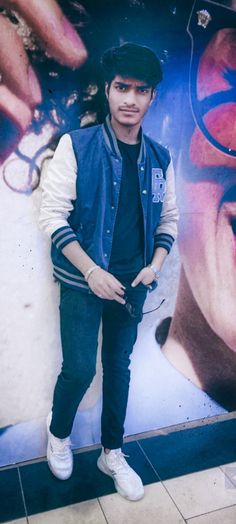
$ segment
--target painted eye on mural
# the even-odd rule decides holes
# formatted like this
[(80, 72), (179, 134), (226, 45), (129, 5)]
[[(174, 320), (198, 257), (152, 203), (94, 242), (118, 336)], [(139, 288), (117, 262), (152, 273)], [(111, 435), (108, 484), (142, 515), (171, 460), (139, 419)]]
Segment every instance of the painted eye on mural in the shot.
[[(211, 3), (200, 0), (196, 0), (188, 26), (188, 33), (190, 34), (192, 47), (191, 51), (190, 74), (190, 96), (192, 111), (196, 124), (208, 142), (220, 151), (232, 157), (236, 157), (236, 145), (234, 133), (234, 125), (236, 116), (236, 13), (232, 9), (222, 6), (214, 5), (214, 13), (210, 12)], [(201, 23), (200, 15), (204, 10), (209, 15), (205, 24)], [(221, 15), (224, 10), (224, 16)]]

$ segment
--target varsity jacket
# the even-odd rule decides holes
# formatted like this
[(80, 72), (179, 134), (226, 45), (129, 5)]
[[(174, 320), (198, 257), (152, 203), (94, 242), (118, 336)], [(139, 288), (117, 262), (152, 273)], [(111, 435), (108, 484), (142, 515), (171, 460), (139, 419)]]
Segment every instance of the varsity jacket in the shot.
[[(114, 132), (108, 115), (104, 124), (70, 132), (62, 136), (52, 159), (42, 181), (42, 197), (39, 221), (39, 227), (51, 236), (52, 244), (51, 253), (54, 277), (63, 284), (84, 292), (92, 292), (82, 274), (62, 253), (62, 249), (69, 243), (77, 240), (93, 261), (104, 269), (108, 271), (115, 222), (118, 205), (122, 171), (122, 159)], [(144, 266), (151, 262), (155, 248), (162, 245), (169, 252), (177, 234), (178, 210), (176, 204), (173, 167), (168, 150), (144, 134), (141, 129), (141, 142), (139, 158), (137, 162), (144, 231)]]

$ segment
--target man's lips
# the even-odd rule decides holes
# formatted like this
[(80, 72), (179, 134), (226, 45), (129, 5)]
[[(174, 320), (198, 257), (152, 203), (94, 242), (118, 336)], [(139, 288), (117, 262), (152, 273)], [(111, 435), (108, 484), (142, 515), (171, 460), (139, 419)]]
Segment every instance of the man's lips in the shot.
[(120, 108), (120, 111), (130, 113), (138, 113), (139, 111), (138, 109), (122, 108)]

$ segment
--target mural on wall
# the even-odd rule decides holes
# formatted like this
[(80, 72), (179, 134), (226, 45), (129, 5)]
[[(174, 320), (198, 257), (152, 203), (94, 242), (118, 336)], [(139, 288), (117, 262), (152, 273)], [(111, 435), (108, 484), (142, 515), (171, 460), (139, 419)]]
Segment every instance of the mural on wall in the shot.
[[(236, 205), (236, 91), (235, 87), (236, 71), (236, 12), (219, 4), (196, 0), (187, 28), (191, 39), (190, 80), (189, 98), (185, 104), (184, 138), (181, 144), (181, 152), (179, 156), (177, 181), (180, 216), (179, 245), (181, 264), (180, 282), (175, 310), (166, 341), (162, 340), (164, 353), (173, 365), (187, 376), (197, 385), (228, 410), (236, 410), (236, 331), (235, 327), (236, 301), (236, 290), (234, 274), (235, 263)], [(160, 337), (160, 326), (155, 336)]]
[[(235, 207), (236, 194), (234, 177), (236, 164), (235, 123), (236, 14), (233, 2), (191, 1), (123, 0), (119, 3), (103, 0), (97, 6), (93, 1), (49, 0), (38, 5), (14, 1), (14, 10), (9, 8), (11, 2), (0, 0), (0, 144), (1, 177), (0, 188), (5, 216), (2, 240), (5, 247), (1, 262), (2, 285), (1, 310), (2, 315), (1, 358), (3, 377), (0, 393), (4, 401), (0, 410), (0, 445), (1, 465), (45, 454), (45, 418), (50, 408), (53, 389), (61, 361), (58, 315), (58, 284), (53, 281), (50, 257), (50, 243), (39, 230), (37, 222), (40, 203), (40, 178), (47, 175), (46, 167), (60, 136), (70, 129), (102, 122), (106, 112), (99, 58), (104, 49), (129, 40), (149, 46), (159, 55), (163, 65), (164, 79), (144, 123), (144, 131), (170, 149), (176, 170), (177, 194), (181, 218), (178, 244), (181, 266), (176, 245), (166, 261), (158, 289), (148, 297), (144, 312), (154, 309), (166, 298), (160, 309), (144, 316), (132, 360), (132, 377), (125, 430), (130, 434), (222, 413), (236, 409), (236, 348), (234, 320), (235, 298), (234, 270), (236, 219)], [(101, 369), (98, 356), (97, 375), (78, 411), (72, 436), (73, 446), (81, 446), (100, 441)]]

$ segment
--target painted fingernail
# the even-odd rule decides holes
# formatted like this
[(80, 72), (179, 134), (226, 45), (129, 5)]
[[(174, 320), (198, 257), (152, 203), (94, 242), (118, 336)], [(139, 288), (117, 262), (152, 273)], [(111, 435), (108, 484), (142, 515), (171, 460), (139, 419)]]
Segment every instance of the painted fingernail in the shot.
[(28, 80), (30, 89), (32, 96), (32, 105), (35, 105), (41, 102), (42, 100), (41, 90), (39, 82), (35, 73), (32, 67), (29, 64), (28, 71)]
[(85, 47), (82, 41), (77, 32), (67, 18), (63, 16), (62, 19), (62, 24), (64, 32), (64, 34), (71, 42), (76, 49), (80, 51), (81, 59), (81, 63), (84, 62), (87, 57), (87, 52)]

